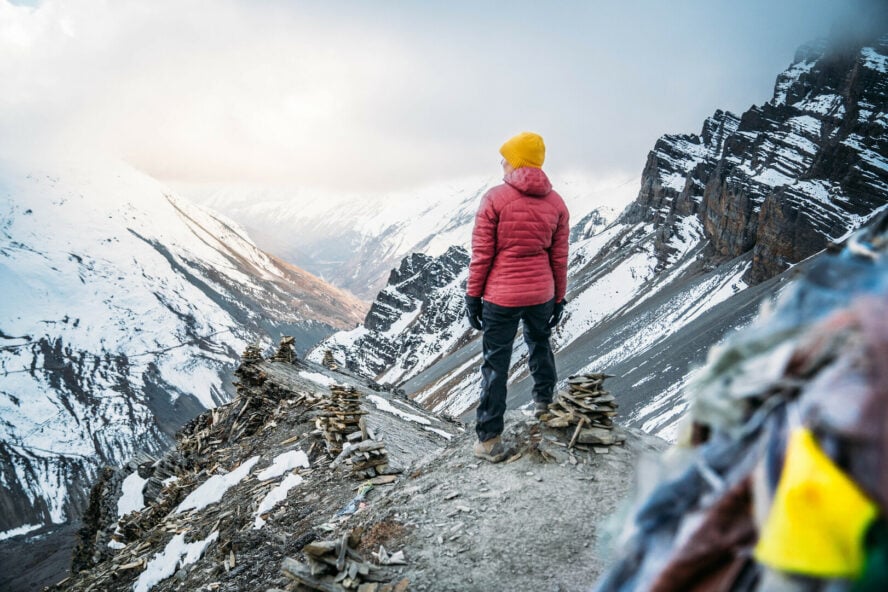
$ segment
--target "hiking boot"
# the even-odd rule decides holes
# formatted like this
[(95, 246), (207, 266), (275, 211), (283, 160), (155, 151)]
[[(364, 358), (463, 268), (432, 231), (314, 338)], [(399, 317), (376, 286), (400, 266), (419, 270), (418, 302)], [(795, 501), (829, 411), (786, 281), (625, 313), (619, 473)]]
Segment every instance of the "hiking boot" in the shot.
[(544, 415), (548, 413), (550, 403), (542, 402), (536, 402), (534, 405), (534, 417), (537, 419), (541, 419)]
[(473, 453), (475, 457), (483, 459), (493, 463), (501, 462), (507, 456), (507, 451), (503, 445), (500, 437), (497, 436), (483, 442), (479, 440), (475, 444), (473, 448)]

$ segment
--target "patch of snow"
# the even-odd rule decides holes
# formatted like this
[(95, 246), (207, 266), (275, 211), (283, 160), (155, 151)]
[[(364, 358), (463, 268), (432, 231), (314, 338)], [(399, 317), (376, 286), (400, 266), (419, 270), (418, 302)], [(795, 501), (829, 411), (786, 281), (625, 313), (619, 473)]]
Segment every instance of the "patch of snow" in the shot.
[(741, 278), (748, 268), (750, 263), (739, 263), (724, 274), (715, 274), (676, 296), (649, 313), (645, 318), (636, 319), (637, 330), (618, 347), (589, 362), (579, 373), (600, 371), (649, 349), (656, 343), (673, 334), (711, 308), (747, 287)]
[(389, 401), (380, 396), (371, 394), (367, 397), (378, 409), (395, 415), (403, 419), (424, 425), (431, 425), (431, 421), (425, 417), (409, 413), (392, 405)]
[(120, 518), (131, 512), (139, 511), (145, 507), (143, 492), (144, 487), (148, 480), (140, 477), (138, 471), (134, 471), (123, 480), (122, 487), (122, 493), (120, 498), (117, 503), (117, 515)]
[(808, 98), (791, 105), (799, 110), (820, 115), (834, 115), (840, 118), (844, 113), (844, 109), (842, 106), (842, 99), (841, 95), (833, 94), (823, 94)]
[(568, 302), (565, 313), (565, 321), (553, 338), (553, 345), (559, 349), (564, 348), (606, 317), (614, 313), (637, 298), (643, 285), (652, 277), (656, 263), (651, 247), (644, 252), (637, 252), (627, 257), (606, 274), (589, 284), (583, 291)]
[(888, 57), (879, 53), (874, 49), (870, 47), (866, 47), (861, 50), (862, 64), (869, 69), (875, 70), (883, 74), (888, 72)]
[(830, 198), (830, 186), (828, 182), (823, 180), (806, 180), (799, 181), (793, 185), (794, 189), (799, 191), (812, 199), (825, 204), (829, 204), (833, 201)]
[(689, 379), (687, 375), (671, 385), (629, 416), (629, 422), (635, 423), (642, 421), (641, 430), (656, 435), (670, 442), (675, 442), (675, 431), (680, 420), (689, 405), (683, 396), (683, 392)]
[(194, 563), (201, 557), (208, 546), (218, 538), (219, 532), (215, 531), (205, 539), (188, 543), (184, 541), (185, 533), (177, 534), (171, 539), (162, 552), (155, 554), (134, 584), (133, 592), (148, 592), (157, 584), (171, 576), (182, 566)]
[(686, 181), (686, 175), (680, 172), (674, 172), (661, 177), (661, 186), (672, 189), (680, 193), (684, 189)]
[(126, 544), (120, 542), (112, 539), (108, 543), (108, 547), (113, 549), (118, 550), (122, 549), (126, 547)]
[(21, 535), (26, 534), (42, 527), (38, 524), (27, 524), (16, 528), (1, 532), (0, 533), (0, 541), (8, 539), (17, 536)]
[(282, 475), (286, 472), (296, 468), (309, 468), (309, 460), (306, 454), (301, 450), (293, 450), (282, 453), (276, 456), (271, 465), (257, 474), (257, 480), (264, 481), (278, 477)]
[(881, 155), (873, 150), (867, 148), (861, 150), (859, 154), (862, 160), (873, 167), (878, 169), (884, 172), (888, 172), (888, 161)]
[[(295, 474), (291, 474), (287, 476), (262, 499), (256, 511), (253, 529), (261, 529), (266, 523), (262, 516), (273, 509), (277, 504), (286, 498), (290, 490), (302, 483), (304, 479), (299, 475)], [(306, 458), (306, 467), (308, 466)]]
[(443, 430), (427, 426), (423, 426), (426, 431), (432, 432), (443, 437), (449, 441), (453, 436), (447, 432)]
[(224, 475), (214, 475), (189, 494), (174, 512), (179, 513), (192, 509), (200, 510), (213, 503), (220, 501), (226, 492), (247, 476), (254, 465), (259, 461), (260, 457), (257, 455), (244, 462), (236, 469)]
[(324, 386), (331, 386), (337, 384), (337, 382), (328, 376), (316, 372), (300, 371), (299, 376), (308, 380)]

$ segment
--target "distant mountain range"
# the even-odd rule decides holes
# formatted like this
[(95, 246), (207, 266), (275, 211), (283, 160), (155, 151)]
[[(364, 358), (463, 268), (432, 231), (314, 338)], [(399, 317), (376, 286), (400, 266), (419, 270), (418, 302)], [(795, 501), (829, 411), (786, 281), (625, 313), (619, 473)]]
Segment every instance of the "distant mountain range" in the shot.
[(237, 225), (187, 202), (156, 181), (126, 166), (85, 160), (79, 164), (25, 171), (6, 167), (0, 174), (0, 355), (0, 540), (6, 532), (63, 522), (79, 515), (95, 473), (102, 465), (120, 465), (138, 451), (159, 451), (169, 446), (171, 435), (196, 413), (230, 399), (232, 373), (241, 352), (251, 341), (268, 345), (282, 334), (293, 334), (300, 352), (335, 330), (355, 326), (366, 306), (346, 293), (258, 249)]
[[(372, 300), (385, 285), (390, 270), (399, 266), (401, 260), (415, 252), (438, 257), (454, 245), (468, 246), (476, 208), (481, 196), (491, 187), (500, 182), (497, 177), (461, 179), (406, 191), (358, 195), (334, 194), (293, 189), (256, 189), (236, 187), (209, 188), (198, 186), (183, 187), (182, 191), (188, 198), (238, 221), (261, 247), (362, 298)], [(600, 179), (572, 176), (560, 179), (560, 190), (578, 221), (596, 208), (611, 219), (635, 196), (631, 186), (635, 179)]]
[[(793, 268), (867, 222), (888, 204), (888, 35), (863, 45), (849, 46), (818, 42), (800, 48), (789, 68), (778, 76), (772, 100), (739, 116), (719, 110), (704, 122), (700, 134), (663, 135), (648, 155), (637, 196), (614, 222), (593, 211), (572, 230), (567, 316), (553, 337), (560, 376), (600, 370), (618, 375), (608, 384), (620, 399), (622, 420), (668, 438), (685, 407), (680, 394), (691, 370), (725, 334), (748, 323), (762, 301), (774, 295), (794, 274)], [(330, 337), (309, 355), (319, 361), (328, 348), (340, 363), (382, 382), (391, 382), (435, 410), (460, 415), (473, 407), (479, 392), (480, 343), (460, 311), (469, 254), (460, 244), (436, 257), (407, 257), (393, 273), (371, 308), (362, 327)], [(516, 340), (510, 384), (510, 406), (528, 403), (531, 384), (525, 368), (526, 350), (520, 338)], [(584, 227), (591, 218), (600, 222)]]

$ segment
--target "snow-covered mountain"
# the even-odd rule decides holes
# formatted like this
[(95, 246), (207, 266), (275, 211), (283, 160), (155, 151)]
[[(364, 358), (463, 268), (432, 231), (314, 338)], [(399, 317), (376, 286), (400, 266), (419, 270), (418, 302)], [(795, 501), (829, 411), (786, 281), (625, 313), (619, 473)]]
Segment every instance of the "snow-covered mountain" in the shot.
[[(621, 395), (623, 420), (668, 437), (684, 408), (680, 393), (692, 367), (702, 362), (708, 348), (751, 319), (762, 300), (776, 293), (793, 276), (792, 268), (865, 223), (888, 204), (888, 35), (866, 45), (836, 47), (822, 42), (801, 47), (790, 67), (778, 77), (772, 100), (739, 116), (719, 111), (705, 121), (700, 134), (664, 135), (649, 154), (636, 200), (608, 228), (573, 228), (566, 316), (554, 337), (560, 376), (594, 370), (618, 374), (608, 385)], [(402, 273), (395, 273), (373, 307), (390, 311), (385, 327), (366, 325), (328, 339), (309, 355), (314, 359), (330, 348), (341, 363), (383, 381), (394, 382), (433, 410), (462, 415), (477, 401), (481, 344), (458, 310), (466, 274), (458, 272), (452, 255), (420, 262), (432, 267), (453, 269), (445, 286), (434, 285), (422, 295), (409, 294)], [(517, 338), (510, 387), (510, 406), (529, 401), (531, 386), (525, 367), (526, 347)], [(452, 323), (439, 323), (442, 305)], [(400, 305), (412, 298), (416, 306)]]
[(231, 373), (240, 353), (248, 342), (270, 343), (284, 333), (294, 335), (300, 352), (336, 329), (352, 327), (362, 317), (363, 305), (352, 297), (297, 268), (260, 251), (237, 225), (187, 202), (156, 181), (128, 167), (85, 159), (76, 164), (26, 172), (12, 164), (0, 171), (0, 385), (0, 533), (71, 519), (84, 506), (87, 489), (102, 464), (119, 465), (139, 450), (157, 451), (169, 445), (170, 435), (192, 416), (229, 398)]
[[(460, 179), (407, 191), (356, 195), (324, 193), (302, 189), (253, 189), (241, 187), (210, 188), (198, 186), (182, 186), (182, 191), (190, 199), (223, 213), (243, 225), (261, 247), (363, 298), (372, 299), (385, 286), (387, 273), (411, 253), (421, 253), (434, 257), (442, 255), (453, 245), (468, 246), (475, 211), (481, 196), (491, 187), (501, 182), (499, 177)], [(589, 177), (575, 174), (558, 178), (558, 188), (582, 227), (588, 224), (601, 224), (600, 216), (611, 219), (634, 197), (633, 179)], [(596, 214), (587, 219), (594, 209)]]

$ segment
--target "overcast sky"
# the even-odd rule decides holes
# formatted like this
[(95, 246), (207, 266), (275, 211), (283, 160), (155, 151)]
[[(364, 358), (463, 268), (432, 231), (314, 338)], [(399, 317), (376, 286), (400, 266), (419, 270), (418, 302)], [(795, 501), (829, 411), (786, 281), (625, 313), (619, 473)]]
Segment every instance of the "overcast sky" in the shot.
[(790, 64), (796, 47), (839, 26), (853, 28), (865, 20), (862, 0), (742, 0), (503, 2), (465, 1), (432, 2), (197, 0), (53, 0), (12, 3), (0, 0), (0, 148), (6, 156), (108, 150), (161, 179), (218, 183), (284, 184), (353, 191), (396, 189), (498, 170), (498, 146), (509, 136), (527, 129), (543, 134), (548, 148), (547, 170), (639, 175), (649, 148), (662, 133), (698, 132), (704, 118), (718, 108), (739, 112), (770, 99), (776, 75)]

